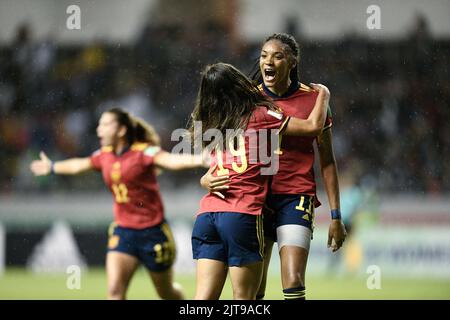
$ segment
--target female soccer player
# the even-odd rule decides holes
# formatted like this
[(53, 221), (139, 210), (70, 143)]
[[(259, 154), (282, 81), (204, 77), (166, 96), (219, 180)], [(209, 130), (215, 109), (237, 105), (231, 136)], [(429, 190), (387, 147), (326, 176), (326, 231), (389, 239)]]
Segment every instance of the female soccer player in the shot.
[[(331, 222), (328, 235), (328, 246), (334, 252), (341, 247), (346, 235), (345, 228), (341, 221), (337, 168), (332, 146), (331, 125), (331, 114), (329, 114), (323, 132), (317, 137), (294, 137), (282, 136), (281, 143), (279, 172), (273, 176), (266, 204), (275, 214), (265, 214), (266, 247), (265, 252), (263, 281), (256, 297), (260, 299), (264, 298), (267, 273), (274, 241), (277, 241), (280, 256), (283, 292), (285, 299), (305, 299), (305, 271), (314, 224), (314, 208), (320, 205), (316, 195), (316, 186), (313, 168), (314, 160), (313, 141), (317, 142), (323, 179), (331, 210)], [(292, 36), (283, 33), (272, 35), (265, 40), (261, 50), (257, 71), (252, 77), (260, 84), (260, 90), (278, 106), (287, 115), (304, 119), (308, 117), (314, 105), (318, 93), (299, 82), (298, 70), (299, 58), (299, 45)], [(211, 192), (219, 193), (226, 189), (228, 181), (226, 177), (220, 180), (207, 173), (201, 180), (202, 185)]]
[(225, 137), (225, 143), (216, 142), (209, 173), (218, 177), (225, 176), (229, 177), (228, 187), (221, 198), (212, 192), (202, 198), (192, 234), (193, 255), (197, 262), (196, 299), (219, 299), (228, 271), (231, 279), (234, 299), (255, 299), (263, 271), (264, 237), (261, 215), (268, 188), (268, 176), (260, 174), (263, 164), (259, 158), (255, 159), (250, 157), (256, 148), (268, 148), (260, 139), (263, 130), (274, 129), (288, 135), (315, 136), (321, 132), (325, 121), (329, 95), (328, 89), (320, 85), (314, 85), (319, 91), (314, 108), (306, 120), (287, 117), (271, 102), (262, 93), (246, 76), (229, 64), (219, 63), (207, 67), (202, 76), (196, 104), (192, 117), (193, 122), (201, 121), (203, 130), (215, 129), (223, 135), (230, 130), (243, 130), (231, 138)]
[(110, 229), (110, 234), (106, 259), (106, 267), (108, 282), (108, 299), (125, 299), (128, 286), (133, 275), (141, 262), (148, 270), (157, 292), (162, 299), (183, 299), (183, 294), (180, 286), (173, 282), (173, 265), (176, 252), (174, 240), (169, 225), (165, 222), (163, 206), (155, 173), (156, 168), (175, 170), (204, 166), (201, 156), (185, 155), (175, 155), (162, 150), (159, 146), (159, 138), (152, 126), (120, 109), (116, 108), (102, 113), (97, 129), (97, 134), (100, 141), (101, 149), (93, 153), (90, 157), (76, 158), (53, 162), (41, 151), (40, 160), (32, 161), (31, 171), (36, 175), (60, 174), (73, 175), (92, 169), (101, 171), (105, 183), (114, 195), (114, 222)]

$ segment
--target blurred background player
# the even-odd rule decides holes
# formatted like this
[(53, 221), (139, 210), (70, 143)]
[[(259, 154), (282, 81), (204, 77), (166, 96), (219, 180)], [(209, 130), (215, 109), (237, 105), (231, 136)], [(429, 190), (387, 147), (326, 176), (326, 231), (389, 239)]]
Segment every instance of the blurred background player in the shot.
[(258, 139), (258, 148), (268, 147), (260, 139), (260, 130), (274, 129), (288, 135), (301, 135), (314, 136), (322, 131), (325, 120), (329, 97), (328, 89), (320, 84), (314, 87), (319, 90), (314, 108), (307, 120), (285, 117), (258, 89), (246, 76), (229, 64), (218, 63), (207, 67), (202, 76), (196, 106), (193, 112), (192, 121), (201, 121), (203, 130), (218, 129), (224, 137), (227, 130), (242, 130), (230, 138), (225, 138), (225, 147), (216, 142), (209, 174), (219, 177), (227, 176), (228, 188), (221, 191), (221, 195), (211, 192), (202, 198), (192, 234), (193, 257), (197, 260), (197, 274), (196, 299), (219, 299), (228, 271), (230, 275), (234, 299), (254, 300), (261, 281), (263, 270), (264, 238), (262, 211), (268, 189), (269, 176), (261, 174), (260, 170), (264, 166), (259, 158), (253, 161), (249, 155), (250, 141), (248, 131), (256, 132)]
[(41, 151), (40, 159), (31, 162), (31, 170), (37, 176), (53, 174), (74, 175), (91, 169), (101, 171), (105, 183), (114, 195), (114, 221), (110, 228), (106, 264), (108, 284), (108, 299), (125, 299), (129, 283), (139, 264), (143, 264), (148, 271), (158, 294), (163, 299), (183, 299), (183, 294), (180, 286), (173, 282), (173, 273), (172, 266), (175, 260), (176, 250), (173, 236), (170, 228), (165, 220), (163, 206), (156, 177), (157, 168), (172, 170), (186, 169), (203, 166), (202, 156), (176, 155), (162, 150), (159, 145), (159, 137), (151, 125), (118, 108), (112, 108), (101, 115), (97, 129), (97, 135), (100, 141), (101, 148), (89, 157), (75, 158), (53, 162)]
[[(322, 174), (331, 209), (332, 220), (329, 229), (328, 245), (334, 253), (341, 247), (345, 237), (345, 228), (341, 221), (339, 198), (339, 188), (336, 164), (331, 141), (331, 112), (328, 108), (328, 114), (323, 132), (317, 137), (298, 137), (280, 136), (280, 165), (278, 173), (273, 176), (266, 204), (268, 209), (264, 215), (264, 220), (266, 240), (264, 276), (258, 296), (261, 300), (264, 296), (268, 270), (274, 241), (278, 241), (278, 247), (281, 260), (281, 268), (283, 292), (285, 299), (305, 299), (305, 275), (308, 255), (314, 224), (314, 208), (320, 205), (316, 195), (316, 186), (313, 167), (314, 161), (314, 151), (313, 142), (317, 140)], [(299, 54), (299, 46), (293, 36), (281, 33), (272, 35), (265, 40), (253, 78), (260, 84), (260, 89), (265, 96), (273, 101), (288, 115), (304, 119), (308, 117), (314, 105), (318, 92), (300, 83), (298, 74)], [(212, 180), (212, 175), (206, 175), (202, 180), (202, 184), (212, 192), (220, 192), (221, 188), (226, 182), (222, 180)]]

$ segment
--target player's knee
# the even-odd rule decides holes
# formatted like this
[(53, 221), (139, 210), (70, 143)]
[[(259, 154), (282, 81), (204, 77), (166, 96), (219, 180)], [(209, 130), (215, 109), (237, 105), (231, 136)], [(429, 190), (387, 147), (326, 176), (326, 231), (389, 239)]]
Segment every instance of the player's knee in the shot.
[(126, 294), (128, 286), (128, 281), (127, 281), (125, 276), (120, 276), (116, 275), (113, 273), (109, 274), (108, 272), (108, 278), (107, 289), (108, 299), (113, 300), (122, 300), (126, 299)]
[(217, 300), (220, 298), (220, 294), (218, 295), (215, 293), (211, 292), (207, 293), (201, 292), (197, 292), (195, 295), (194, 300)]
[(157, 286), (155, 287), (160, 298), (164, 300), (179, 300), (184, 299), (184, 297), (181, 286), (177, 283), (173, 283), (173, 284)]
[(214, 285), (206, 286), (204, 284), (199, 286), (197, 282), (197, 284), (195, 296), (194, 300), (219, 300), (220, 297), (222, 292), (222, 287)]
[(236, 289), (238, 290), (233, 290), (233, 299), (236, 300), (255, 300), (256, 298), (256, 293), (254, 292), (250, 292), (250, 290), (242, 290)]
[(159, 297), (164, 300), (173, 300), (176, 295), (173, 292), (169, 290), (164, 289), (162, 290), (157, 290)]
[(255, 300), (255, 295), (251, 295), (247, 294), (237, 293), (238, 294), (233, 294), (233, 299), (236, 300)]
[(108, 299), (111, 300), (124, 300), (125, 298), (125, 288), (122, 286), (118, 285), (114, 284), (116, 285), (110, 285), (108, 288)]
[(158, 286), (160, 287), (156, 287), (157, 292), (160, 298), (164, 300), (170, 300), (174, 294), (172, 288), (170, 287), (164, 288), (166, 287)]

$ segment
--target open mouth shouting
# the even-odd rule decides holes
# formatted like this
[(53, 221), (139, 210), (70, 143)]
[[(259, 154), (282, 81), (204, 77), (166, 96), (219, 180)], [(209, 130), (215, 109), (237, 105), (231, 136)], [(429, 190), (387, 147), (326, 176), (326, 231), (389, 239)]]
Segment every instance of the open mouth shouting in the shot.
[(272, 84), (275, 82), (276, 74), (276, 73), (275, 69), (270, 67), (266, 67), (265, 69), (264, 67), (264, 81), (267, 85), (268, 83)]

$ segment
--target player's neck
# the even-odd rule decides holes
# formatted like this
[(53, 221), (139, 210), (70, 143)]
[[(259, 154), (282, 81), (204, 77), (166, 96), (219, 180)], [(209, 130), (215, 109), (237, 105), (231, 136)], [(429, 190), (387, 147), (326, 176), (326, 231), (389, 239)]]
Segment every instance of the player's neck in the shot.
[(289, 89), (291, 85), (291, 80), (288, 78), (286, 83), (282, 83), (276, 86), (275, 86), (268, 88), (272, 93), (278, 96), (283, 96)]
[(115, 154), (118, 155), (122, 155), (124, 152), (128, 147), (129, 146), (127, 142), (122, 141), (118, 141), (114, 149)]

